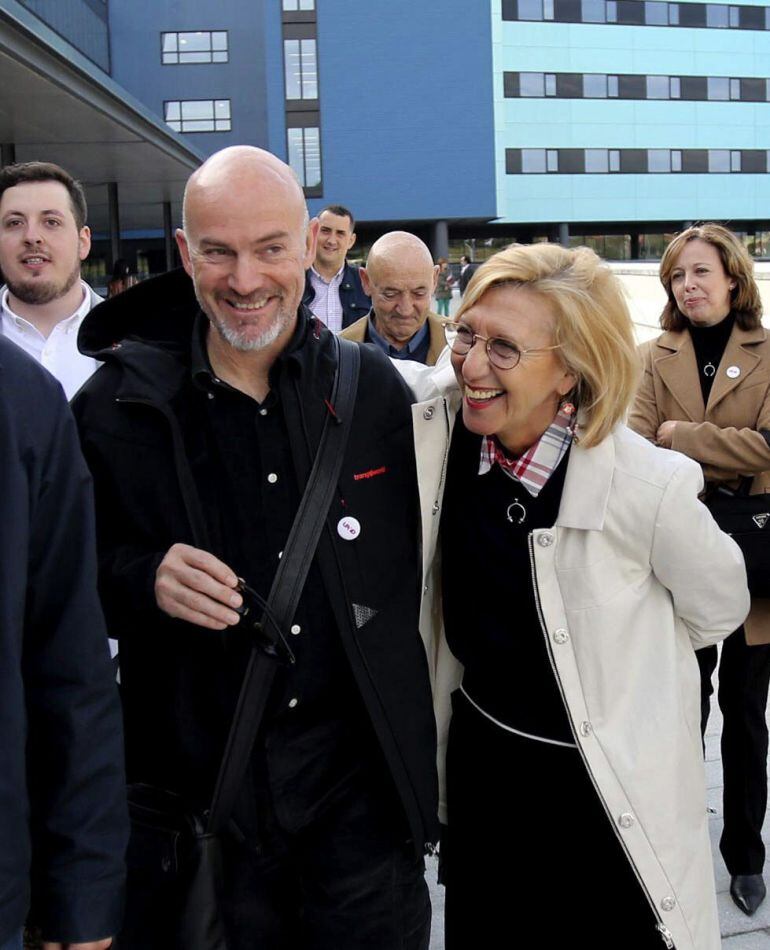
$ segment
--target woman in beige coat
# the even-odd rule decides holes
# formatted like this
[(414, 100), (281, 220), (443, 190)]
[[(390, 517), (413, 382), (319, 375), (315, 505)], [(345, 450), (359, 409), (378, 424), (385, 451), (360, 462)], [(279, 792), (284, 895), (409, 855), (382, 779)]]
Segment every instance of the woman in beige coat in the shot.
[[(735, 235), (719, 225), (707, 224), (685, 230), (672, 241), (661, 260), (660, 277), (669, 298), (660, 320), (665, 333), (643, 346), (644, 375), (628, 424), (651, 441), (684, 454), (700, 463), (708, 487), (727, 486), (734, 489), (750, 482), (752, 493), (768, 491), (770, 483), (770, 342), (761, 324), (761, 305), (750, 256)], [(719, 846), (731, 877), (731, 894), (737, 906), (751, 916), (765, 897), (763, 870), (765, 851), (761, 835), (767, 800), (766, 766), (768, 739), (765, 715), (770, 675), (770, 600), (754, 601), (750, 617), (723, 644), (719, 673), (719, 703), (723, 712), (722, 755), (724, 774), (724, 829)], [(712, 690), (711, 678), (717, 662), (716, 646), (699, 652), (702, 696), (702, 729), (705, 733)]]
[(696, 497), (703, 484), (699, 467), (683, 456), (655, 448), (621, 424), (636, 385), (638, 365), (630, 320), (618, 281), (590, 250), (512, 246), (486, 262), (471, 279), (450, 336), (453, 353), (432, 368), (399, 366), (422, 401), (413, 407), (423, 529), (425, 588), (421, 624), (433, 675), (442, 760), (447, 762), (442, 809), (449, 828), (442, 845), (446, 875), (446, 947), (451, 950), (500, 945), (541, 946), (544, 919), (554, 947), (586, 942), (596, 950), (717, 950), (720, 944), (706, 814), (704, 774), (698, 727), (698, 669), (692, 649), (716, 643), (741, 621), (749, 608), (742, 557)]

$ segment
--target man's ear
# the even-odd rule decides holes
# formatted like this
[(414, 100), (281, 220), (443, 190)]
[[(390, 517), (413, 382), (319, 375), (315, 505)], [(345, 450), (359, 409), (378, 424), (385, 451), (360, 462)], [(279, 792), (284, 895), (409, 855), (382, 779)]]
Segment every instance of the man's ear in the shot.
[(365, 267), (361, 266), (363, 267), (359, 267), (359, 274), (364, 292), (367, 296), (371, 297), (371, 284)]
[(182, 229), (175, 230), (175, 237), (181, 258), (183, 267), (189, 276), (193, 277), (193, 270), (192, 266), (189, 245), (185, 233)]
[(78, 252), (80, 261), (84, 261), (87, 257), (91, 248), (91, 232), (89, 226), (85, 226), (79, 230), (78, 239), (79, 247)]
[(315, 259), (318, 234), (320, 223), (318, 218), (312, 218), (308, 225), (306, 239), (306, 249), (304, 261), (304, 267), (306, 271), (313, 263)]
[(350, 250), (356, 242), (357, 237), (354, 231), (350, 236), (347, 246), (346, 250)]

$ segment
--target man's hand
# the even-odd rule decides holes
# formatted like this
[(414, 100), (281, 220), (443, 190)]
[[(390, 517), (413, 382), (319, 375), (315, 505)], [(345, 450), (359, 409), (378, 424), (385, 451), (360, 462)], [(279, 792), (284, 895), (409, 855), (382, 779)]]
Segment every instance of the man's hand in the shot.
[(659, 446), (670, 449), (672, 445), (674, 430), (676, 425), (676, 421), (664, 421), (658, 428), (656, 436), (656, 441)]
[(177, 543), (170, 548), (157, 570), (155, 584), (156, 601), (161, 610), (173, 617), (213, 630), (223, 630), (238, 623), (241, 618), (234, 608), (240, 607), (243, 597), (234, 589), (238, 580), (234, 572), (226, 565), (209, 553), (185, 544)]
[(84, 943), (70, 943), (48, 942), (43, 942), (43, 950), (108, 950), (112, 945), (112, 937), (97, 941)]

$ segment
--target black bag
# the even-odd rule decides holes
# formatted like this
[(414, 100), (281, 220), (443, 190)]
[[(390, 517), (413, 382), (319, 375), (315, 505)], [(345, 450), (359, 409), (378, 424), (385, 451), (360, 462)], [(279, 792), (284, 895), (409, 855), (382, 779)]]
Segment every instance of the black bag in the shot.
[(131, 885), (125, 923), (117, 944), (118, 948), (185, 948), (189, 950), (227, 950), (222, 920), (218, 911), (221, 868), (220, 840), (218, 836), (207, 832), (205, 819), (187, 806), (179, 795), (148, 785), (129, 785), (128, 792), (131, 833), (127, 856)]
[(745, 560), (749, 590), (753, 596), (763, 598), (770, 597), (770, 494), (747, 495), (742, 489), (734, 492), (724, 488), (713, 488), (704, 501), (720, 528), (732, 537), (741, 549)]
[(334, 337), (339, 361), (330, 400), (335, 412), (327, 416), (316, 457), (269, 594), (267, 602), (244, 584), (245, 621), (252, 634), (252, 645), (209, 812), (200, 815), (177, 794), (146, 784), (129, 785), (128, 794), (131, 833), (127, 856), (129, 884), (125, 924), (115, 944), (117, 950), (227, 950), (225, 930), (219, 908), (222, 883), (221, 834), (229, 820), (246, 771), (278, 663), (295, 661), (282, 632), (291, 625), (339, 476), (355, 402), (360, 356), (357, 345)]

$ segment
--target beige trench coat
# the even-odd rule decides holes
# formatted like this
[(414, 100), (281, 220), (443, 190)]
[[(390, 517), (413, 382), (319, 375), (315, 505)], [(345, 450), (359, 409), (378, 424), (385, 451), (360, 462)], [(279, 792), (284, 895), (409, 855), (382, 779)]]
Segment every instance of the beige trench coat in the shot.
[[(683, 456), (656, 448), (622, 426), (590, 451), (575, 445), (571, 453), (558, 517), (552, 529), (532, 531), (532, 555), (545, 638), (579, 749), (611, 822), (659, 920), (662, 936), (679, 950), (719, 950), (720, 942), (706, 808), (704, 768), (699, 729), (699, 673), (693, 649), (722, 640), (743, 620), (749, 605), (743, 562), (736, 544), (719, 530), (707, 510), (696, 499), (703, 482), (700, 469)], [(442, 767), (450, 712), (449, 695), (461, 679), (462, 669), (446, 645), (441, 619), (438, 532), (450, 437), (460, 399), (444, 356), (435, 369), (399, 367), (420, 400), (413, 408), (423, 533), (424, 592), (420, 623), (431, 668), (439, 733), (442, 819), (447, 820)], [(559, 820), (569, 820), (569, 795), (565, 788), (565, 811)], [(591, 887), (588, 879), (573, 885)]]
[[(708, 404), (704, 407), (692, 339), (688, 331), (667, 332), (641, 346), (644, 372), (628, 425), (649, 440), (654, 441), (658, 427), (664, 421), (677, 421), (671, 447), (702, 464), (705, 480), (737, 483), (736, 476), (753, 476), (751, 494), (770, 491), (770, 446), (762, 433), (763, 429), (770, 436), (770, 341), (764, 328), (746, 331), (734, 326), (713, 382)], [(747, 642), (753, 644), (770, 643), (770, 599), (755, 599), (745, 625)]]

